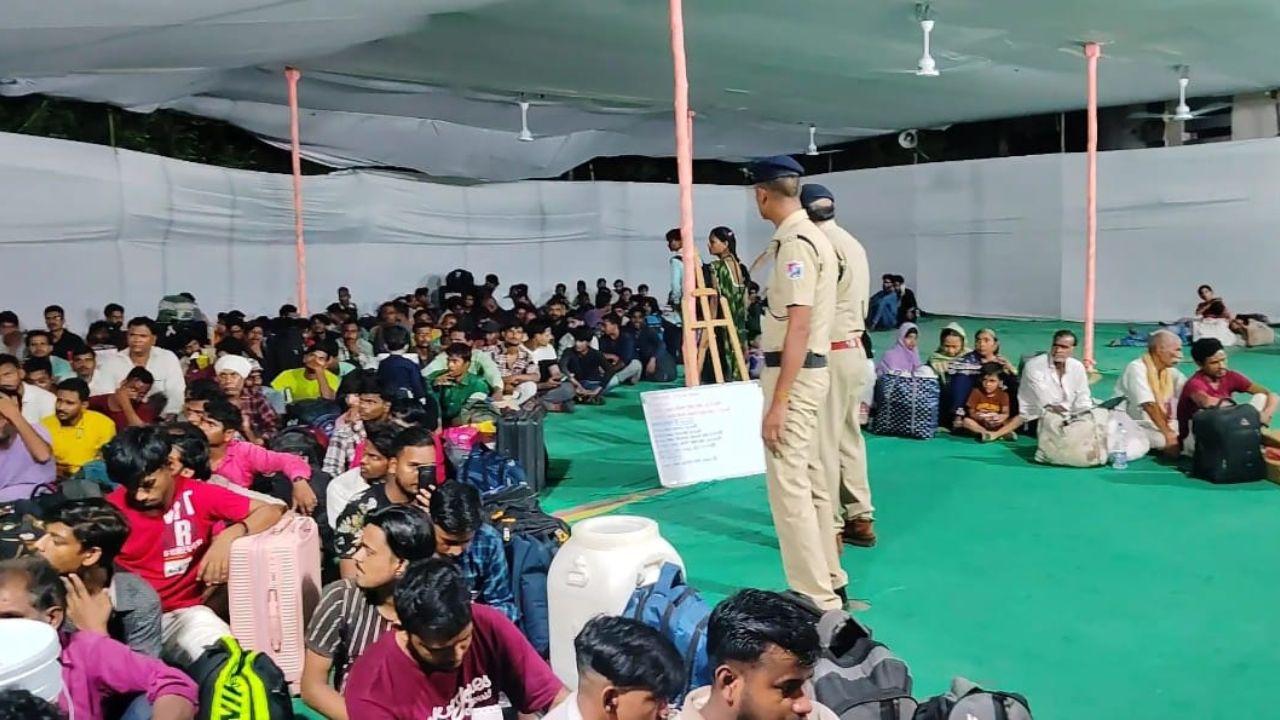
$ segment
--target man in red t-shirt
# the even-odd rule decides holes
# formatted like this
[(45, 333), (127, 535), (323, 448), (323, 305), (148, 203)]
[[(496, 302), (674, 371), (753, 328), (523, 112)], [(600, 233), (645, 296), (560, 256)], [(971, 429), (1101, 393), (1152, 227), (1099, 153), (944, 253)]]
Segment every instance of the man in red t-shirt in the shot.
[[(177, 665), (186, 666), (199, 657), (206, 647), (231, 632), (227, 624), (202, 602), (210, 593), (227, 582), (231, 545), (237, 538), (263, 531), (278, 522), (285, 508), (265, 503), (178, 474), (171, 456), (171, 437), (162, 428), (152, 426), (127, 428), (102, 450), (109, 477), (121, 484), (106, 497), (127, 519), (130, 532), (116, 560), (117, 566), (146, 580), (160, 597), (162, 612), (162, 657)], [(213, 530), (222, 523), (226, 526), (220, 533)]]
[(135, 367), (130, 371), (122, 385), (114, 393), (91, 396), (88, 402), (89, 408), (106, 415), (114, 421), (119, 432), (127, 427), (149, 425), (155, 421), (156, 409), (145, 400), (154, 383), (154, 376), (144, 367)]
[(501, 720), (499, 694), (505, 694), (518, 713), (544, 713), (569, 695), (566, 688), (518, 630), (500, 611), (471, 603), (470, 587), (457, 567), (447, 560), (429, 559), (413, 563), (397, 583), (394, 596), (401, 628), (385, 635), (361, 655), (352, 668), (344, 694), (349, 717), (365, 720)]
[(1177, 407), (1180, 440), (1186, 440), (1191, 430), (1192, 416), (1200, 409), (1216, 407), (1224, 402), (1231, 401), (1236, 393), (1247, 393), (1254, 396), (1251, 402), (1259, 410), (1263, 426), (1269, 425), (1276, 409), (1279, 398), (1267, 389), (1239, 373), (1229, 370), (1227, 366), (1227, 355), (1220, 341), (1213, 338), (1202, 338), (1193, 343), (1191, 353), (1199, 369), (1184, 385)]

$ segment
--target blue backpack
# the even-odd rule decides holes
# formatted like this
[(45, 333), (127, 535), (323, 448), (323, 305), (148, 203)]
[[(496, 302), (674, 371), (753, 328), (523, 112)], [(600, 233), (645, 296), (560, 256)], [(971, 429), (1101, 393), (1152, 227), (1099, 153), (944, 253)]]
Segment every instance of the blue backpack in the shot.
[(664, 563), (655, 584), (638, 588), (629, 601), (623, 615), (640, 621), (656, 629), (673, 642), (685, 661), (687, 682), (683, 695), (697, 688), (710, 684), (711, 668), (707, 653), (706, 629), (712, 609), (694, 588), (686, 584), (679, 566), (671, 563)]
[(506, 490), (524, 485), (526, 480), (524, 470), (515, 459), (477, 444), (457, 468), (456, 480), (475, 486), (480, 492), (485, 501)]

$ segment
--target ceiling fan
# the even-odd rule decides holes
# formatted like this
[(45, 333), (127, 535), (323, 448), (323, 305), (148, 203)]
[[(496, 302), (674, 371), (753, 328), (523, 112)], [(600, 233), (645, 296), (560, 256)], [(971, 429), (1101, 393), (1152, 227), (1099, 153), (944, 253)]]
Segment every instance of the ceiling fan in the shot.
[(879, 69), (872, 72), (895, 74), (909, 74), (921, 77), (937, 77), (942, 74), (977, 69), (992, 65), (989, 59), (963, 55), (955, 52), (941, 51), (937, 53), (942, 62), (934, 57), (931, 36), (935, 26), (934, 13), (929, 3), (922, 2), (915, 5), (915, 19), (922, 30), (922, 53), (915, 67), (909, 69), (901, 68)]
[(1189, 68), (1183, 64), (1175, 68), (1179, 75), (1179, 100), (1172, 113), (1148, 113), (1142, 112), (1134, 113), (1128, 116), (1132, 119), (1158, 119), (1167, 122), (1173, 121), (1182, 122), (1192, 120), (1227, 109), (1231, 108), (1232, 104), (1228, 102), (1212, 103), (1193, 111), (1187, 101), (1187, 89), (1189, 85)]

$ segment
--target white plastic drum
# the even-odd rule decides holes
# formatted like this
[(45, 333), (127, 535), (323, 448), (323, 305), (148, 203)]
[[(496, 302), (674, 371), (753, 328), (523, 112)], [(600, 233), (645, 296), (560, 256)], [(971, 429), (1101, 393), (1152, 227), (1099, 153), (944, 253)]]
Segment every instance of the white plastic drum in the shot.
[(636, 588), (656, 582), (662, 563), (671, 562), (684, 567), (676, 550), (659, 534), (658, 524), (650, 519), (636, 516), (616, 515), (585, 520), (573, 526), (570, 540), (559, 550), (552, 563), (548, 575), (549, 626), (551, 664), (556, 675), (571, 688), (576, 688), (577, 677), (573, 641), (587, 621), (599, 615), (617, 615), (621, 613)]
[(0, 619), (0, 647), (6, 648), (0, 655), (0, 688), (22, 688), (41, 698), (56, 703), (62, 688), (61, 666), (59, 660), (61, 646), (56, 631), (48, 624), (26, 619)]

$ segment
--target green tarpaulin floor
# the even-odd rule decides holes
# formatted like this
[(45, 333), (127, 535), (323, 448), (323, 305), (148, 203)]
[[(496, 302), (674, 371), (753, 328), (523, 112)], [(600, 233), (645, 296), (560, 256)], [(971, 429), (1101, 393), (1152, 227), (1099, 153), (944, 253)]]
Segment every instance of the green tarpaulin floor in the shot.
[[(1052, 468), (1033, 464), (1034, 440), (985, 445), (943, 434), (927, 442), (868, 436), (868, 451), (880, 543), (873, 549), (848, 548), (843, 556), (852, 595), (871, 603), (861, 618), (911, 666), (919, 698), (944, 691), (953, 675), (1027, 695), (1037, 719), (1271, 717), (1275, 711), (1272, 688), (1280, 663), (1280, 490), (1269, 482), (1214, 487), (1149, 458), (1131, 462), (1128, 470)], [(785, 588), (762, 476), (659, 492), (638, 394), (655, 386), (620, 389), (605, 407), (549, 417), (546, 430), (553, 475), (564, 474), (543, 498), (548, 511), (571, 512), (641, 495), (613, 511), (653, 517), (687, 564), (691, 581), (713, 602), (741, 587)], [(1052, 331), (1070, 323), (961, 320), (971, 335), (983, 324), (997, 328), (1007, 357), (1048, 348)], [(1230, 366), (1273, 388), (1280, 387), (1280, 349), (1233, 351)], [(1140, 349), (1099, 347), (1098, 362), (1104, 378), (1094, 386), (1095, 398), (1109, 398), (1117, 373)], [(922, 323), (922, 356), (932, 349), (945, 317)], [(1122, 326), (1099, 327), (1099, 346), (1125, 333)], [(892, 333), (875, 334), (877, 353), (892, 345)]]

